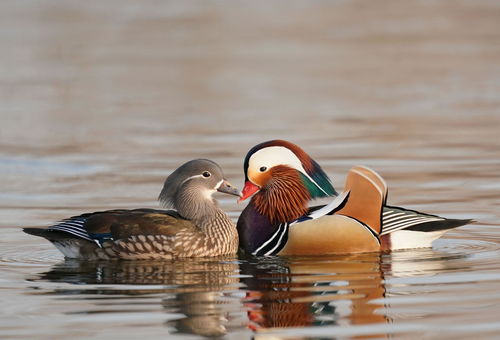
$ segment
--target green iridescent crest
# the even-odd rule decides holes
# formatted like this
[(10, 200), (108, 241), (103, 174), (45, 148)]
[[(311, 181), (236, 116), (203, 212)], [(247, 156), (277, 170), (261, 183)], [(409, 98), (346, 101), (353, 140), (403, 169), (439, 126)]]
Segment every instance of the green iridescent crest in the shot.
[(321, 176), (315, 175), (317, 176), (311, 176), (316, 183), (316, 184), (308, 178), (302, 173), (300, 175), (303, 182), (305, 186), (308, 190), (310, 194), (312, 199), (317, 198), (332, 196), (336, 196), (337, 193), (331, 184), (330, 179), (325, 175)]

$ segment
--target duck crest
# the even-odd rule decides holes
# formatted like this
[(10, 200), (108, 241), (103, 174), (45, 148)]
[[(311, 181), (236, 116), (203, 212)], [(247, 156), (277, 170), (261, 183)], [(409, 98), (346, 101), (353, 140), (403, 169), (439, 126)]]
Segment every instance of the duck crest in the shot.
[(301, 174), (301, 179), (310, 194), (310, 199), (332, 196), (336, 196), (338, 194), (333, 187), (329, 178), (318, 163), (311, 158), (305, 151), (296, 144), (283, 140), (273, 140), (261, 143), (253, 147), (247, 154), (244, 161), (245, 180), (248, 181), (247, 171), (249, 164), (250, 157), (258, 151), (265, 148), (272, 147), (283, 147), (289, 149), (300, 161), (307, 175)]
[(318, 163), (311, 159), (313, 170), (309, 173), (312, 178), (316, 183), (316, 185), (310, 181), (307, 177), (303, 176), (304, 178), (303, 180), (309, 190), (311, 194), (311, 199), (332, 196), (337, 196), (338, 194), (333, 187), (329, 178), (323, 170)]
[(311, 198), (310, 192), (304, 183), (299, 172), (287, 166), (277, 166), (272, 169), (271, 178), (265, 187), (252, 198), (252, 202), (259, 214), (266, 216), (272, 224), (292, 221), (304, 215), (308, 212), (308, 202)]

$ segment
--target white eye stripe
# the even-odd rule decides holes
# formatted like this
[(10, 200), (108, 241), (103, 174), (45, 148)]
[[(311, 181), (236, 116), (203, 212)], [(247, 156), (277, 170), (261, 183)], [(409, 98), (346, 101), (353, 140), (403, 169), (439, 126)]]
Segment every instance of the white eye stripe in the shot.
[(214, 189), (214, 190), (218, 190), (223, 183), (224, 181), (223, 179), (219, 181), (216, 185)]
[(321, 190), (324, 194), (328, 196), (328, 195), (309, 175), (304, 168), (299, 158), (289, 149), (285, 147), (279, 146), (271, 146), (259, 150), (252, 155), (249, 160), (249, 169), (252, 169), (257, 172), (262, 167), (266, 167), (269, 169), (275, 166), (280, 165), (286, 165), (291, 167), (299, 171)]
[(262, 167), (267, 167), (268, 169), (278, 165), (287, 165), (299, 171), (304, 172), (305, 171), (300, 161), (296, 155), (290, 150), (284, 147), (278, 146), (272, 146), (261, 149), (256, 152), (250, 157), (249, 164), (249, 168), (258, 169)]
[(195, 176), (191, 176), (185, 179), (181, 184), (181, 185), (190, 180), (196, 178), (205, 178), (204, 176), (200, 175), (193, 175)]

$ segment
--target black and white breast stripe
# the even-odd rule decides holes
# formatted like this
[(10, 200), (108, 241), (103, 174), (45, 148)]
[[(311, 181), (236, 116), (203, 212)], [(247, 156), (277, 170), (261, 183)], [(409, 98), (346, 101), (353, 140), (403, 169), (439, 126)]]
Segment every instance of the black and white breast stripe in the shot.
[(285, 245), (288, 239), (288, 235), (289, 227), (295, 224), (308, 220), (314, 219), (331, 214), (343, 207), (347, 200), (349, 195), (349, 191), (345, 191), (338, 196), (331, 202), (329, 204), (298, 219), (293, 221), (279, 224), (275, 232), (271, 236), (270, 238), (263, 243), (252, 253), (253, 255), (266, 256), (277, 254)]
[(290, 224), (288, 222), (279, 224), (277, 229), (270, 238), (266, 241), (251, 254), (255, 255), (264, 256), (273, 255), (279, 252), (285, 245), (288, 239), (288, 232)]
[(415, 211), (402, 209), (400, 208), (386, 207), (383, 212), (382, 221), (382, 231), (380, 235), (384, 235), (416, 225), (425, 223), (429, 222), (442, 221), (446, 219), (433, 215), (419, 213)]
[(50, 227), (46, 230), (55, 231), (60, 231), (65, 232), (84, 239), (94, 242), (94, 240), (89, 234), (85, 227), (86, 218), (82, 217), (75, 217), (67, 219), (62, 221), (56, 225)]

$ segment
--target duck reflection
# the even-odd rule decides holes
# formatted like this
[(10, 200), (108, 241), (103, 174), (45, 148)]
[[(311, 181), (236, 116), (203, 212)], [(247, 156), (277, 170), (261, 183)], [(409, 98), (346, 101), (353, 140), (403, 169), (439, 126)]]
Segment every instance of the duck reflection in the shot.
[[(357, 325), (391, 323), (393, 314), (387, 298), (401, 293), (402, 286), (399, 282), (392, 286), (393, 279), (401, 277), (434, 275), (446, 271), (454, 270), (453, 265), (455, 259), (464, 257), (464, 255), (438, 251), (430, 248), (422, 248), (384, 253), (369, 253), (339, 256), (249, 258), (240, 265), (246, 292), (244, 301), (249, 321), (248, 327), (257, 332), (264, 332), (272, 328)], [(373, 337), (386, 338), (388, 334), (369, 334)]]
[[(109, 312), (104, 303), (119, 305), (120, 311), (158, 312), (158, 302), (145, 301), (141, 298), (161, 296), (161, 309), (172, 317), (164, 324), (173, 332), (195, 334), (208, 337), (221, 337), (233, 330), (263, 332), (272, 328), (357, 325), (391, 323), (391, 308), (386, 297), (405, 293), (399, 282), (396, 286), (390, 286), (393, 278), (408, 276), (432, 275), (445, 271), (453, 270), (451, 259), (464, 255), (440, 252), (430, 249), (381, 254), (373, 253), (343, 256), (301, 257), (269, 257), (190, 259), (166, 262), (138, 261), (90, 262), (66, 261), (56, 265), (50, 271), (38, 275), (34, 280), (71, 283), (70, 287), (50, 291), (36, 290), (33, 294), (72, 295), (91, 300), (93, 294), (100, 295), (94, 311), (85, 310), (81, 313)], [(130, 296), (140, 296), (139, 302), (130, 302)], [(384, 339), (385, 334), (371, 334)]]
[(381, 254), (369, 254), (328, 257), (270, 258), (266, 261), (258, 260), (250, 260), (242, 265), (242, 274), (248, 275), (244, 282), (248, 288), (245, 305), (248, 309), (249, 327), (256, 331), (270, 328), (283, 327), (300, 327), (325, 325), (383, 323), (388, 322), (385, 316), (374, 311), (384, 306), (371, 302), (379, 298), (383, 298), (385, 293), (383, 273), (381, 269)]
[[(224, 297), (232, 290), (237, 290), (239, 265), (235, 258), (214, 258), (212, 259), (186, 259), (166, 262), (138, 261), (94, 262), (66, 261), (56, 265), (48, 272), (40, 274), (36, 280), (46, 280), (54, 282), (63, 282), (81, 285), (107, 284), (113, 287), (86, 286), (76, 289), (52, 291), (48, 294), (79, 294), (84, 295), (95, 294), (115, 296), (122, 295), (131, 296), (164, 293), (161, 304), (165, 311), (169, 313), (180, 313), (184, 316), (175, 319), (167, 320), (166, 325), (173, 328), (173, 332), (188, 333), (211, 337), (224, 335), (232, 328), (230, 314), (235, 305), (239, 312), (240, 304)], [(122, 287), (119, 285), (135, 285), (132, 287)]]

